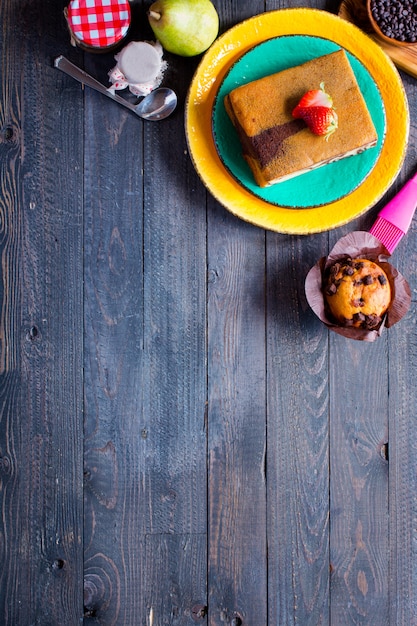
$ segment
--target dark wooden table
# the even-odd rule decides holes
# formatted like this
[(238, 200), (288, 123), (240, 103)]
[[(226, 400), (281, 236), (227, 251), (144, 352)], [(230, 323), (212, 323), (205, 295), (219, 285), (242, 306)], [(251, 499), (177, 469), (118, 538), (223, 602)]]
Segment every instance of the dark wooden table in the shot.
[[(262, 230), (234, 217), (207, 192), (192, 166), (183, 129), (186, 92), (199, 60), (169, 56), (165, 82), (178, 90), (179, 106), (172, 118), (161, 123), (144, 122), (53, 68), (53, 58), (62, 53), (105, 83), (114, 54), (93, 55), (71, 47), (64, 20), (62, 0), (1, 1), (0, 199), (1, 305), (0, 348), (0, 623), (5, 626), (74, 626), (78, 624), (149, 626), (206, 624), (212, 626), (417, 625), (417, 363), (416, 306), (417, 244), (415, 223), (395, 253), (395, 264), (410, 282), (413, 299), (408, 315), (373, 344), (350, 341), (326, 330), (307, 305), (303, 285), (307, 271), (344, 233), (370, 228), (382, 203), (347, 226), (311, 236), (290, 236)], [(255, 0), (215, 0), (223, 31), (256, 13), (302, 3)], [(402, 171), (382, 202), (391, 197), (417, 168), (417, 82), (402, 73), (411, 111), (410, 141)], [(145, 12), (149, 2), (134, 2), (133, 38), (150, 38)], [(308, 5), (337, 13), (337, 2), (316, 1)]]

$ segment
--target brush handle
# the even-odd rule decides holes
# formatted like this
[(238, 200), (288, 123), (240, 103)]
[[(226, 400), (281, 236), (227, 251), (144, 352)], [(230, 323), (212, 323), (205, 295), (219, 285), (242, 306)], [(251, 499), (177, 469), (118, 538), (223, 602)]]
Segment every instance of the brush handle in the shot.
[(385, 219), (404, 233), (408, 232), (417, 204), (417, 172), (381, 211), (378, 216)]

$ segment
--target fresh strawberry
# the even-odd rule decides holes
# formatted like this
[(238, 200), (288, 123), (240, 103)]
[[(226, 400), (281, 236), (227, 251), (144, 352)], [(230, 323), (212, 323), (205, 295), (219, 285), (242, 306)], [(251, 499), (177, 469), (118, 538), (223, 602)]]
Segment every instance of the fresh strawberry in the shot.
[(314, 134), (319, 135), (323, 135), (327, 138), (338, 128), (338, 118), (336, 113), (332, 107), (333, 103), (332, 98), (324, 90), (324, 84), (320, 83), (320, 89), (311, 90), (304, 94), (304, 95), (292, 112), (292, 116), (297, 119), (303, 119)]
[(299, 113), (304, 109), (318, 106), (321, 107), (332, 108), (333, 104), (332, 98), (324, 90), (324, 83), (320, 83), (320, 89), (311, 90), (305, 93), (291, 114), (296, 118), (303, 117)]
[(338, 128), (338, 118), (336, 112), (332, 108), (320, 106), (312, 106), (314, 107), (305, 108), (301, 110), (299, 117), (303, 119), (314, 134), (327, 137), (326, 139)]

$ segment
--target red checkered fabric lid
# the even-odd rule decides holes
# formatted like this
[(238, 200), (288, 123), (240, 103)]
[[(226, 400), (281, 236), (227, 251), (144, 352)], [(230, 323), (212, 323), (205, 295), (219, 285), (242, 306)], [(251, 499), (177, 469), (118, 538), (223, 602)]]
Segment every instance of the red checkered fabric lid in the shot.
[(108, 47), (120, 41), (127, 33), (130, 23), (130, 6), (128, 0), (72, 0), (67, 9), (67, 15), (69, 26), (74, 36), (81, 42), (87, 45), (97, 47)]

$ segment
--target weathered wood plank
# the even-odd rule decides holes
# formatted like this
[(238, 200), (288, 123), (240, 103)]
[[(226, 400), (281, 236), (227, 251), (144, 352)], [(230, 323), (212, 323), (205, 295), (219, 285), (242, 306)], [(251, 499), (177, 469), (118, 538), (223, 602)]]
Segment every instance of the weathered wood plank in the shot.
[[(182, 114), (186, 88), (196, 63), (191, 61), (182, 68), (176, 63), (175, 86), (180, 98), (178, 112), (162, 123), (144, 123), (122, 109), (86, 93), (86, 282), (86, 469), (87, 473), (86, 542), (86, 585), (89, 593), (87, 613), (104, 624), (120, 623), (126, 625), (149, 624), (151, 607), (155, 623), (189, 624), (194, 604), (206, 606), (206, 462), (205, 407), (206, 396), (205, 325), (206, 243), (205, 191), (196, 189), (196, 176), (186, 151)], [(96, 59), (88, 59), (92, 70), (99, 71)], [(98, 575), (102, 587), (94, 586)], [(165, 78), (170, 79), (171, 63)]]
[(309, 269), (327, 248), (327, 234), (308, 238), (278, 236), (271, 233), (268, 237), (267, 278), (267, 337), (268, 425), (267, 431), (268, 505), (268, 542), (269, 624), (277, 626), (283, 624), (324, 625), (329, 623), (329, 508), (328, 371), (327, 332), (308, 308), (304, 293), (304, 279)]
[(331, 356), (330, 379), (330, 437), (331, 447), (330, 462), (331, 472), (330, 495), (331, 525), (330, 555), (332, 571), (331, 592), (331, 617), (333, 623), (354, 624), (361, 620), (374, 626), (388, 624), (388, 572), (389, 554), (388, 531), (388, 464), (384, 457), (386, 444), (388, 440), (388, 417), (387, 394), (383, 392), (387, 384), (387, 335), (372, 344), (352, 341), (348, 343), (344, 338), (332, 334), (330, 341)]
[[(141, 469), (143, 485), (142, 496), (146, 509), (140, 526), (147, 544), (157, 547), (163, 543), (169, 570), (165, 573), (165, 564), (148, 550), (143, 563), (143, 572), (154, 572), (154, 576), (143, 576), (142, 591), (144, 599), (153, 598), (155, 623), (194, 624), (195, 610), (204, 618), (207, 604), (207, 495), (206, 389), (207, 373), (206, 348), (206, 254), (206, 194), (198, 179), (188, 155), (183, 128), (183, 109), (186, 90), (195, 67), (195, 60), (174, 60), (167, 55), (168, 62), (175, 68), (175, 86), (179, 96), (179, 108), (172, 119), (160, 126), (150, 125), (146, 128), (144, 148), (145, 177), (144, 184), (144, 312), (145, 346), (143, 417), (148, 433)], [(182, 182), (172, 186), (171, 180)], [(165, 80), (170, 80), (169, 69)]]
[[(0, 6), (2, 69), (0, 79), (1, 161), (0, 206), (2, 230), (1, 246), (1, 360), (0, 465), (1, 523), (0, 610), (2, 624), (75, 624), (82, 615), (82, 399), (82, 290), (79, 280), (82, 266), (81, 190), (82, 186), (82, 114), (72, 115), (66, 93), (59, 89), (60, 79), (50, 65), (63, 10), (50, 3), (20, 11), (14, 2), (6, 1)], [(70, 284), (71, 298), (64, 297)]]
[(267, 623), (266, 538), (265, 516), (266, 512), (265, 438), (266, 434), (265, 389), (265, 239), (264, 232), (249, 225), (240, 224), (220, 207), (216, 207), (210, 202), (208, 233), (209, 265), (208, 323), (208, 353), (209, 359), (208, 382), (209, 510), (209, 625), (214, 626), (224, 623), (239, 624)]
[[(387, 450), (390, 470), (389, 475), (390, 565), (388, 573), (389, 577), (390, 624), (407, 624), (417, 626), (417, 530), (415, 522), (417, 518), (417, 499), (416, 408), (417, 404), (415, 378), (411, 364), (417, 363), (417, 348), (415, 328), (416, 316), (416, 297), (406, 318), (402, 322), (401, 327), (391, 330), (389, 340), (390, 353), (389, 366), (389, 446)], [(413, 264), (415, 268), (416, 257), (413, 253)]]
[[(142, 437), (143, 289), (143, 217), (143, 176), (141, 159), (143, 130), (142, 122), (133, 115), (96, 93), (85, 90), (86, 125), (85, 130), (85, 274), (85, 319), (84, 323), (85, 343), (85, 554), (85, 616), (104, 624), (132, 624), (132, 585), (137, 582), (138, 538), (137, 531), (128, 524), (130, 510), (140, 519), (142, 508), (139, 497), (140, 485), (138, 459), (144, 441)], [(98, 71), (94, 59), (88, 59), (90, 72), (95, 76)]]

